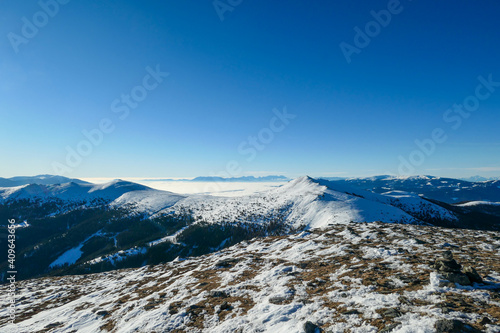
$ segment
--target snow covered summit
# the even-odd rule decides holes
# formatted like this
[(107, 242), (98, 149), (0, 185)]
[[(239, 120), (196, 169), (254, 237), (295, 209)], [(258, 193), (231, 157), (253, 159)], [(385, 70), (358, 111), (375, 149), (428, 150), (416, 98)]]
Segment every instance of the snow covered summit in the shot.
[(314, 179), (305, 175), (274, 189), (244, 197), (230, 198), (204, 197), (203, 201), (193, 198), (182, 201), (172, 207), (183, 206), (190, 209), (200, 220), (211, 223), (219, 221), (252, 221), (256, 223), (263, 223), (277, 217), (281, 218), (289, 225), (295, 228), (323, 228), (331, 224), (355, 222), (371, 222), (378, 221), (423, 224), (427, 219), (450, 220), (457, 219), (452, 213), (441, 207), (416, 196), (409, 195), (377, 194), (340, 183)]

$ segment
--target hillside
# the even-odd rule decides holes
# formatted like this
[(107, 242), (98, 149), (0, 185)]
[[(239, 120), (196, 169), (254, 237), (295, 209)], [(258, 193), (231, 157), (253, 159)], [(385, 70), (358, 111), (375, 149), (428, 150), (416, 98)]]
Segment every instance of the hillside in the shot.
[(390, 176), (377, 176), (366, 178), (352, 178), (341, 180), (337, 180), (336, 182), (353, 186), (378, 193), (383, 193), (396, 190), (410, 192), (431, 199), (452, 204), (468, 201), (487, 201), (500, 202), (500, 180), (493, 180), (477, 182), (471, 182), (457, 179), (429, 176), (396, 177)]
[(71, 182), (79, 184), (91, 184), (89, 183), (78, 179), (74, 179), (61, 176), (49, 175), (39, 175), (37, 176), (20, 176), (8, 178), (0, 178), (0, 187), (10, 187), (26, 185), (31, 184), (40, 184), (44, 185), (59, 184)]
[[(6, 299), (0, 301), (0, 325), (2, 332), (22, 333), (43, 332), (235, 332), (312, 332), (316, 326), (327, 332), (418, 332), (435, 332), (447, 327), (461, 327), (463, 332), (500, 332), (500, 232), (449, 229), (421, 226), (377, 223), (352, 223), (307, 231), (294, 235), (254, 239), (211, 254), (195, 258), (180, 258), (167, 264), (88, 275), (44, 278), (19, 282), (17, 326), (6, 325)], [(445, 281), (466, 275), (460, 271), (474, 272), (465, 266), (473, 266), (484, 280), (480, 283), (462, 285)], [(445, 259), (452, 254), (458, 263), (458, 273), (443, 272), (443, 265), (454, 260)], [(464, 283), (468, 284), (475, 275), (471, 273)], [(7, 286), (0, 286), (1, 292), (5, 294)]]

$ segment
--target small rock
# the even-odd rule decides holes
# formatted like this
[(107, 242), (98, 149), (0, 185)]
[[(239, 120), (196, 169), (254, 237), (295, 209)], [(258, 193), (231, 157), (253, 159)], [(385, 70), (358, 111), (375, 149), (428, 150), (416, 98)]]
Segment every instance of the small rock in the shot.
[(225, 298), (229, 297), (229, 296), (226, 292), (222, 291), (214, 290), (215, 291), (211, 291), (209, 295), (212, 297), (216, 297)]
[(219, 260), (216, 264), (217, 267), (227, 268), (232, 266), (238, 262), (240, 260), (236, 259), (221, 259), (223, 260)]
[(481, 321), (478, 323), (481, 325), (491, 324), (493, 322), (487, 317), (483, 317)]
[(320, 333), (324, 331), (320, 328), (320, 327), (313, 323), (309, 321), (307, 321), (303, 326), (304, 332), (307, 333)]
[(232, 308), (227, 301), (225, 301), (221, 304), (220, 309), (221, 310), (230, 310)]
[(313, 301), (306, 297), (307, 298), (300, 297), (302, 298), (298, 298), (296, 301), (299, 303), (301, 303), (305, 305), (308, 304), (310, 304), (315, 303)]
[(176, 306), (172, 304), (170, 304), (168, 308), (168, 311), (170, 315), (172, 315), (178, 313), (178, 310)]
[(95, 313), (97, 314), (97, 315), (105, 317), (110, 314), (108, 313), (110, 312), (102, 310)]
[(302, 269), (305, 269), (310, 265), (306, 262), (302, 262), (298, 264), (298, 267)]
[(388, 333), (392, 331), (398, 327), (400, 325), (396, 323), (395, 323), (384, 327), (383, 329), (378, 332), (381, 333)]
[(394, 308), (390, 308), (383, 313), (384, 317), (393, 318), (399, 317), (403, 315), (402, 314), (399, 310)]
[(352, 310), (347, 310), (342, 312), (343, 315), (348, 315), (359, 314), (361, 313), (357, 310), (356, 309)]
[(479, 331), (468, 325), (459, 320), (453, 319), (454, 320), (444, 319), (440, 319), (442, 320), (438, 320), (435, 324), (436, 333), (475, 333), (479, 332)]
[(282, 304), (286, 301), (286, 297), (282, 296), (272, 296), (274, 297), (270, 297), (269, 300), (270, 303), (278, 305)]
[(472, 266), (468, 265), (463, 268), (463, 271), (467, 276), (471, 282), (482, 283), (483, 283), (483, 279), (481, 277), (477, 272)]

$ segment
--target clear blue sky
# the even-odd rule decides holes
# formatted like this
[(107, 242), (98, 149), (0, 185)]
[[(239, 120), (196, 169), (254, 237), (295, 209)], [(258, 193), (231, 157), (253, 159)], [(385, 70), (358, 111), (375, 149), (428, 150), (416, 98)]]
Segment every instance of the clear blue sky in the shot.
[[(30, 175), (56, 172), (73, 177), (186, 177), (226, 173), (228, 163), (232, 175), (263, 174), (346, 176), (360, 176), (400, 172), (411, 168), (411, 173), (449, 176), (500, 175), (500, 86), (479, 87), (482, 99), (466, 119), (457, 112), (447, 113), (454, 103), (474, 102), (479, 76), (500, 83), (500, 3), (493, 1), (401, 1), (397, 7), (395, 1), (289, 1), (285, 2), (234, 0), (226, 12), (228, 0), (219, 1), (219, 14), (211, 1), (70, 1), (55, 8), (52, 0), (33, 1), (5, 0), (0, 6), (0, 135), (1, 145), (0, 176)], [(355, 26), (365, 31), (367, 23), (372, 36), (368, 45), (359, 44), (348, 63), (340, 46), (342, 42), (355, 47)], [(431, 140), (435, 128), (442, 128), (440, 140), (430, 152), (416, 145), (414, 140)], [(89, 142), (81, 131), (98, 129), (102, 119), (110, 119), (102, 138), (95, 134), (96, 145)], [(391, 22), (368, 24), (375, 19), (370, 12), (384, 10), (390, 6)], [(121, 98), (133, 91), (142, 100), (132, 109)], [(295, 117), (284, 122), (276, 118), (273, 108), (282, 113), (284, 108)], [(78, 146), (86, 155), (67, 162), (68, 148), (77, 152)], [(156, 67), (170, 75), (157, 78), (147, 77)], [(151, 91), (141, 87), (144, 79)]]

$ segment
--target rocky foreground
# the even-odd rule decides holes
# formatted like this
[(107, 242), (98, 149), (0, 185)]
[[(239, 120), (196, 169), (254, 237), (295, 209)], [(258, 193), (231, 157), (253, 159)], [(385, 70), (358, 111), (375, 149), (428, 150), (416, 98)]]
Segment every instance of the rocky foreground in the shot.
[[(332, 226), (324, 230), (314, 230), (294, 235), (251, 240), (209, 255), (185, 260), (180, 259), (167, 264), (91, 275), (36, 279), (19, 282), (16, 324), (7, 324), (7, 300), (1, 298), (0, 331), (7, 332), (299, 332), (500, 332), (500, 233), (381, 223), (352, 223)], [(0, 293), (5, 296), (8, 286), (0, 286)]]

